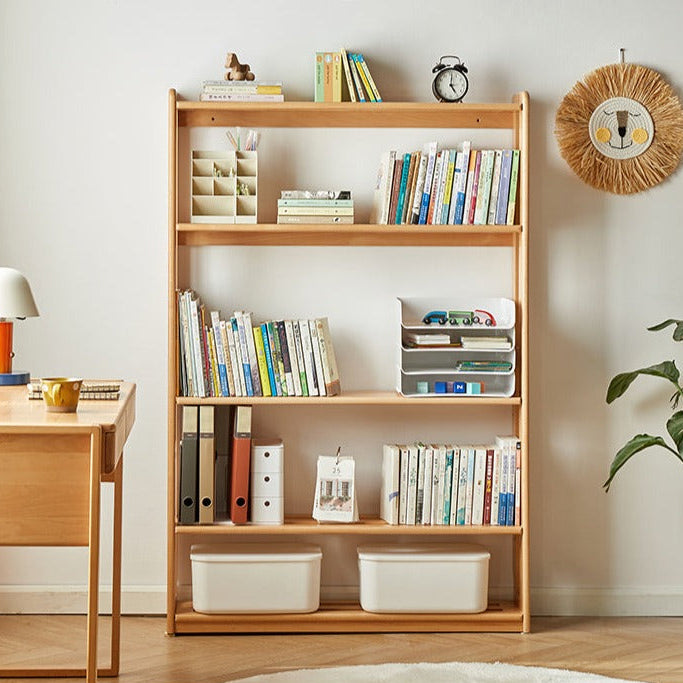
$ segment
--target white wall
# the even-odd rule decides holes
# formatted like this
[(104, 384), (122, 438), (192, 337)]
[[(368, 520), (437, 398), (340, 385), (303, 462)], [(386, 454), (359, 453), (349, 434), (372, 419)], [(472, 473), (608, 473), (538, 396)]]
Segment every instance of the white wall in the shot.
[[(683, 469), (664, 451), (639, 457), (606, 494), (601, 489), (613, 452), (635, 432), (663, 432), (668, 391), (644, 379), (631, 396), (608, 408), (603, 397), (611, 374), (672, 357), (676, 349), (666, 333), (647, 333), (644, 327), (669, 317), (680, 317), (681, 171), (659, 187), (629, 198), (594, 191), (575, 177), (558, 154), (553, 133), (555, 111), (564, 94), (589, 70), (616, 61), (623, 46), (628, 60), (658, 69), (680, 92), (683, 76), (680, 54), (680, 9), (671, 1), (605, 3), (532, 0), (416, 3), (405, 0), (314, 2), (178, 2), (3, 0), (0, 8), (0, 263), (24, 270), (32, 284), (42, 316), (16, 325), (16, 369), (29, 368), (34, 375), (68, 373), (94, 377), (121, 377), (138, 382), (138, 419), (126, 453), (124, 500), (124, 610), (162, 611), (165, 574), (166, 364), (167, 88), (195, 99), (201, 79), (222, 77), (224, 53), (234, 50), (261, 78), (284, 81), (287, 99), (312, 99), (312, 54), (317, 49), (355, 48), (366, 53), (385, 100), (430, 101), (431, 68), (441, 54), (459, 54), (471, 70), (469, 101), (507, 101), (515, 90), (527, 89), (531, 96), (531, 252), (532, 596), (536, 613), (682, 613)], [(353, 346), (353, 307), (343, 303), (364, 301), (368, 269), (375, 269), (379, 291), (390, 306), (385, 323), (391, 329), (392, 296), (434, 293), (432, 277), (407, 289), (395, 266), (412, 267), (409, 252), (368, 250), (303, 252), (304, 266), (323, 256), (346, 268), (357, 268), (342, 297), (336, 280), (316, 271), (341, 311), (340, 351), (349, 387), (368, 380), (391, 385), (390, 363)], [(69, 594), (86, 583), (82, 551), (0, 549), (0, 595), (6, 608), (45, 599), (45, 589)], [(223, 307), (267, 304), (275, 314), (290, 302), (275, 292), (272, 299), (228, 279), (238, 292), (225, 293), (225, 281), (207, 277), (205, 297)], [(310, 454), (327, 447), (338, 419), (351, 430), (363, 411), (344, 409), (334, 414), (305, 413), (322, 425), (308, 437), (294, 438), (295, 447)], [(381, 409), (368, 429), (378, 443), (395, 435), (411, 436), (400, 410)], [(360, 165), (344, 158), (339, 177), (373, 177), (375, 149)], [(482, 430), (476, 413), (458, 417), (461, 431), (475, 438)], [(431, 419), (421, 426), (423, 437), (438, 438), (446, 429)], [(264, 416), (286, 429), (290, 408)], [(429, 250), (415, 255), (423, 269), (440, 256)], [(288, 483), (305, 509), (309, 492)], [(325, 138), (311, 141), (313, 152), (325, 153)], [(363, 449), (362, 437), (348, 438), (352, 448)], [(270, 264), (290, 252), (273, 249)], [(332, 584), (353, 581), (334, 575)], [(68, 601), (57, 595), (55, 610)]]

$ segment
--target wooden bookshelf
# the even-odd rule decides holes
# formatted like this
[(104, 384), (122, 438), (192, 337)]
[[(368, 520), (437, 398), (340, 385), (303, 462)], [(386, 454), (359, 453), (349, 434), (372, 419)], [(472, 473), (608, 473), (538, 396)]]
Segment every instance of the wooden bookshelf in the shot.
[[(277, 103), (227, 103), (183, 101), (172, 89), (169, 94), (169, 170), (168, 389), (168, 565), (167, 632), (172, 633), (323, 632), (366, 631), (389, 632), (416, 631), (528, 631), (530, 627), (529, 585), (528, 476), (529, 457), (528, 374), (528, 222), (529, 96), (524, 92), (515, 95), (511, 103), (471, 104), (382, 103), (378, 104), (293, 102)], [(236, 245), (293, 246), (505, 247), (512, 251), (512, 287), (516, 310), (516, 380), (514, 396), (405, 397), (390, 391), (347, 391), (335, 397), (287, 397), (191, 398), (178, 396), (176, 297), (184, 248)], [(355, 524), (320, 524), (309, 518), (290, 516), (279, 526), (214, 524), (210, 525), (178, 525), (176, 516), (178, 407), (185, 405), (228, 405), (240, 403), (255, 406), (289, 406), (310, 407), (361, 406), (371, 415), (373, 408), (386, 406), (413, 411), (447, 407), (455, 411), (472, 407), (509, 409), (511, 425), (522, 441), (521, 525), (509, 527), (485, 526), (392, 526), (377, 518), (368, 517)], [(257, 128), (417, 128), (470, 129), (467, 135), (476, 143), (476, 130), (511, 130), (513, 145), (521, 150), (516, 224), (511, 226), (337, 224), (333, 225), (223, 224), (193, 224), (179, 218), (179, 170), (188, 160), (179, 156), (179, 131), (183, 128), (245, 126)], [(374, 614), (362, 611), (358, 604), (325, 604), (311, 614), (210, 615), (195, 613), (179, 587), (178, 568), (190, 540), (225, 542), (234, 539), (304, 537), (310, 539), (337, 535), (438, 540), (495, 537), (511, 546), (514, 601), (499, 603), (491, 602), (482, 614)]]

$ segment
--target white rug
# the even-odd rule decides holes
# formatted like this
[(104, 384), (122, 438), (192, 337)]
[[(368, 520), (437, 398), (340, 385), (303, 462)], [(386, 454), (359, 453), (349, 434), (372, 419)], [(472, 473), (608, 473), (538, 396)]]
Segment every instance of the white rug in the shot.
[(254, 676), (230, 683), (411, 683), (634, 683), (618, 679), (565, 670), (511, 665), (499, 663), (417, 663), (413, 664), (392, 664), (297, 670), (279, 673)]

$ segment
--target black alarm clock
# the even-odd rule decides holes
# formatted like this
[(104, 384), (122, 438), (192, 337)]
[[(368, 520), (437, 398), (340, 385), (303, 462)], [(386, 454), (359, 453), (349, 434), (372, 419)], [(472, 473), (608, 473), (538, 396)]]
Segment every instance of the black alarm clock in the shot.
[[(449, 55), (442, 56), (431, 72), (435, 74), (432, 85), (432, 90), (435, 97), (442, 102), (461, 102), (468, 90), (469, 84), (466, 74), (468, 70), (457, 56)], [(445, 59), (457, 60), (457, 63), (449, 64), (444, 63)]]

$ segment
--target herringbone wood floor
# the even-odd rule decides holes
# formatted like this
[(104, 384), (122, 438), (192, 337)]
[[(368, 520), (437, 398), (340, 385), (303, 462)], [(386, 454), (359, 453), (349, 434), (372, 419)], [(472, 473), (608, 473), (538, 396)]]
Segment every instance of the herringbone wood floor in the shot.
[[(159, 617), (123, 617), (122, 623), (121, 673), (118, 679), (121, 683), (219, 683), (260, 673), (311, 667), (392, 662), (441, 661), (497, 661), (525, 665), (565, 668), (634, 680), (661, 683), (683, 683), (683, 618), (533, 618), (531, 634), (373, 634), (186, 636), (169, 637), (164, 634), (165, 620)], [(76, 616), (1, 616), (0, 621), (0, 668), (42, 665), (81, 666), (84, 653), (84, 618)], [(108, 645), (107, 619), (102, 619), (102, 645)], [(101, 663), (106, 664), (108, 650), (102, 647)], [(60, 679), (65, 682), (83, 679)]]

